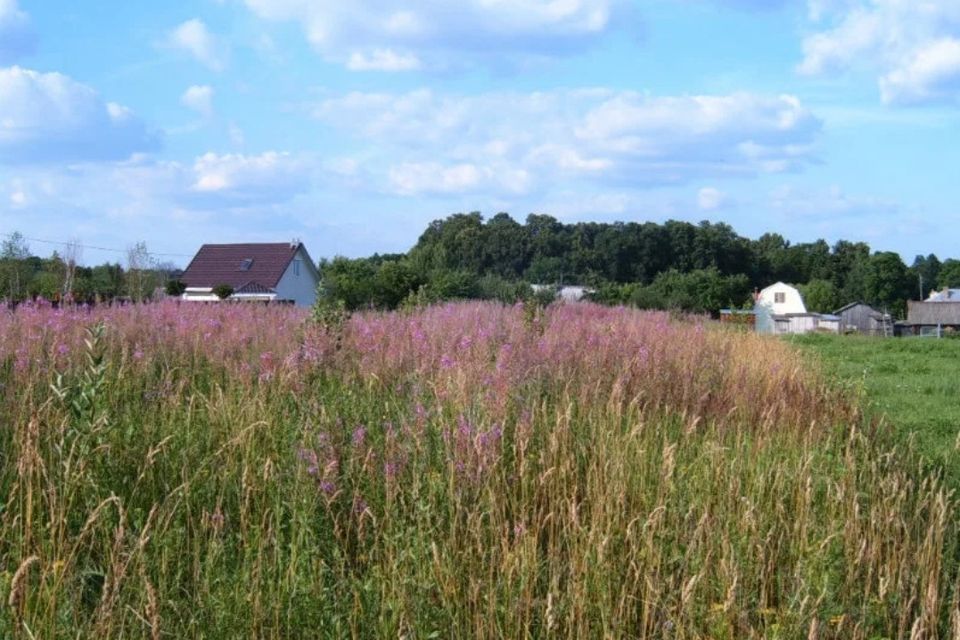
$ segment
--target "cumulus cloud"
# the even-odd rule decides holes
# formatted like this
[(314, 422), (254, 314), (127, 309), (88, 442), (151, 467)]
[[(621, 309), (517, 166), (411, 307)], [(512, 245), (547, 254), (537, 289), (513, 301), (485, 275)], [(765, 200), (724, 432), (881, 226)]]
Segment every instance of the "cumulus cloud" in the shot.
[(521, 168), (493, 164), (479, 165), (472, 163), (443, 164), (434, 162), (405, 162), (388, 168), (389, 183), (393, 191), (400, 195), (441, 194), (454, 194), (484, 191), (521, 194), (528, 189), (530, 177), (527, 171)]
[[(126, 220), (144, 225), (146, 216), (158, 216), (151, 224), (162, 225), (171, 212), (178, 211), (191, 218), (226, 215), (270, 216), (282, 214), (286, 205), (311, 187), (316, 167), (311, 158), (280, 152), (269, 151), (258, 154), (228, 154), (206, 153), (189, 162), (159, 160), (147, 154), (137, 154), (125, 160), (113, 162), (81, 162), (68, 166), (35, 165), (18, 167), (16, 177), (4, 185), (0, 179), (0, 215), (5, 208), (29, 211), (47, 212), (80, 209), (92, 212), (101, 227), (108, 221)], [(109, 183), (109, 190), (101, 187)]]
[(314, 48), (326, 58), (357, 70), (406, 71), (424, 66), (442, 67), (458, 63), (450, 56), (454, 51), (469, 56), (489, 57), (499, 54), (515, 60), (520, 54), (548, 56), (585, 46), (610, 29), (629, 8), (625, 0), (467, 0), (452, 4), (446, 0), (426, 0), (401, 8), (386, 0), (357, 0), (353, 2), (318, 2), (314, 0), (246, 0), (246, 4), (257, 16), (274, 21), (292, 21), (301, 24), (307, 38)]
[(158, 138), (128, 109), (118, 104), (104, 101), (93, 89), (59, 73), (42, 73), (17, 67), (0, 69), (0, 163), (22, 163), (120, 159), (136, 152), (158, 148)]
[(268, 151), (257, 155), (207, 153), (197, 158), (192, 167), (186, 174), (190, 182), (187, 193), (209, 200), (227, 203), (239, 203), (275, 202), (287, 200), (308, 189), (311, 183), (312, 164), (304, 158), (285, 152)]
[(814, 75), (850, 69), (868, 70), (877, 73), (882, 100), (888, 103), (921, 103), (960, 100), (960, 3), (894, 0), (845, 0), (841, 1), (809, 0), (810, 17), (817, 25), (817, 30), (806, 37), (803, 44), (804, 56), (798, 68), (801, 73)]
[(643, 186), (679, 183), (702, 177), (747, 176), (800, 169), (812, 160), (812, 148), (822, 123), (794, 97), (739, 94), (716, 96), (652, 97), (634, 92), (593, 89), (531, 93), (496, 93), (473, 96), (447, 96), (424, 90), (401, 94), (353, 93), (323, 101), (313, 112), (316, 117), (371, 144), (366, 167), (390, 191), (404, 195), (424, 193), (528, 193), (559, 180), (580, 180), (604, 186)]
[(184, 22), (173, 29), (168, 35), (167, 41), (169, 46), (186, 52), (213, 71), (222, 71), (226, 68), (229, 57), (229, 49), (225, 43), (211, 33), (203, 21), (195, 18)]
[(36, 36), (31, 26), (29, 16), (18, 7), (17, 0), (0, 0), (0, 64), (8, 63), (18, 59), (34, 49), (36, 41)]
[(190, 109), (195, 111), (206, 118), (211, 118), (214, 112), (212, 100), (213, 100), (214, 90), (209, 85), (195, 85), (188, 88), (182, 95), (180, 99), (181, 104)]

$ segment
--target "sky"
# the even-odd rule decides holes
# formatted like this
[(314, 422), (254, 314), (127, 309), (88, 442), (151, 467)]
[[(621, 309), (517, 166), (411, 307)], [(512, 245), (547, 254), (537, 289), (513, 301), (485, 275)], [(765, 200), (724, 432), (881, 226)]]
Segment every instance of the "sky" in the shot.
[(158, 3), (106, 1), (0, 0), (0, 235), (19, 230), (37, 255), (48, 255), (67, 241), (83, 244), (82, 262), (122, 261), (125, 248), (143, 241), (157, 259), (184, 265), (202, 243), (303, 241), (314, 258), (407, 251), (430, 221), (458, 212), (549, 214), (563, 221), (725, 221), (748, 238), (775, 231), (793, 242), (848, 239), (899, 252), (909, 264), (918, 253), (960, 258), (960, 0), (422, 0), (408, 4), (381, 0), (189, 0)]

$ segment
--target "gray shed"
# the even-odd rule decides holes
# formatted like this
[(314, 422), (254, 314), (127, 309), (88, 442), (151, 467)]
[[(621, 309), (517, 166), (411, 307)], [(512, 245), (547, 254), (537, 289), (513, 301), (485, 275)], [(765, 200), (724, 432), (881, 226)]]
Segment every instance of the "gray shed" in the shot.
[(885, 321), (888, 327), (892, 326), (890, 314), (885, 314), (862, 302), (858, 301), (849, 304), (834, 312), (834, 314), (840, 317), (840, 333), (847, 333), (854, 332), (869, 335), (885, 335), (884, 325)]

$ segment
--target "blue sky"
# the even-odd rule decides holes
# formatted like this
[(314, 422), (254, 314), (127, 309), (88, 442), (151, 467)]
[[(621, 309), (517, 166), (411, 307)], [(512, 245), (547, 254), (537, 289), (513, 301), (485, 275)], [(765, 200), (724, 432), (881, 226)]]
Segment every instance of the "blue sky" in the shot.
[[(900, 252), (908, 263), (919, 253), (960, 257), (956, 230), (960, 221), (960, 2), (941, 0), (562, 0), (424, 0), (406, 5), (385, 0), (204, 0), (164, 3), (0, 0), (0, 234), (21, 230), (36, 254), (48, 255), (60, 241), (121, 250), (140, 240), (161, 258), (184, 264), (202, 242), (304, 240), (314, 257), (406, 251), (429, 221), (458, 211), (509, 212), (520, 221), (530, 212), (553, 214), (562, 221), (724, 220), (750, 238), (772, 230), (795, 242), (845, 238)], [(87, 248), (82, 257), (88, 263), (122, 259), (122, 254)]]

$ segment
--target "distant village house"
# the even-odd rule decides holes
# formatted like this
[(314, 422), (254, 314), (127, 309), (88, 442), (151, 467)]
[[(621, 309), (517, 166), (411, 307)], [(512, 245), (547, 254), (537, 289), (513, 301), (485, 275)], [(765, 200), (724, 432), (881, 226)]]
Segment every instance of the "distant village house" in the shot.
[(941, 335), (945, 332), (960, 331), (960, 289), (944, 289), (932, 292), (926, 301), (908, 301), (907, 322), (899, 326), (901, 333), (908, 335)]
[(534, 284), (530, 287), (535, 293), (539, 293), (547, 291), (554, 291), (558, 300), (565, 302), (577, 302), (582, 300), (589, 294), (595, 293), (594, 289), (581, 286), (569, 285), (558, 287), (552, 285), (538, 284)]
[(215, 302), (221, 299), (213, 290), (225, 285), (233, 290), (229, 300), (243, 301), (292, 303), (298, 306), (310, 306), (315, 302), (320, 276), (316, 266), (301, 241), (286, 243), (204, 244), (190, 263), (180, 279), (186, 288), (181, 298), (186, 301)]

